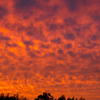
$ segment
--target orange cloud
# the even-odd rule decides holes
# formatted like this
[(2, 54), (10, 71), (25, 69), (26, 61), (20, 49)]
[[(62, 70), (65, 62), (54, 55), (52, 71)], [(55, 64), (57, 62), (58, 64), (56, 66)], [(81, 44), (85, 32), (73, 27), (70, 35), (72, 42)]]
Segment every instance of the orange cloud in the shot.
[(100, 98), (99, 94), (100, 92), (100, 61), (100, 11), (99, 13), (100, 5), (99, 7), (100, 1), (98, 0), (57, 0), (19, 0), (17, 1), (11, 0), (8, 2), (7, 0), (3, 1), (1, 0), (0, 3), (0, 91), (6, 93), (19, 93), (20, 95), (24, 95), (31, 100), (44, 91), (51, 92), (54, 96), (56, 98), (60, 97), (61, 94), (65, 94), (68, 98), (73, 96), (78, 97), (82, 96), (88, 99), (95, 100), (93, 99), (99, 100)]

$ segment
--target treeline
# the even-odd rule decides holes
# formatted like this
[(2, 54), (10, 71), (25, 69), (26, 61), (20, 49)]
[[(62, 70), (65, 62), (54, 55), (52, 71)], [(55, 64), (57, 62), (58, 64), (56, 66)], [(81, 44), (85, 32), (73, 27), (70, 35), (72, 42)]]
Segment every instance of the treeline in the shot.
[[(51, 93), (43, 92), (42, 96), (41, 94), (36, 98), (33, 100), (85, 100), (85, 98), (81, 97), (79, 99), (77, 98), (71, 97), (73, 98), (69, 98), (65, 99), (67, 98), (63, 95), (61, 95), (58, 99), (54, 99), (54, 97), (50, 94)], [(14, 96), (10, 96), (9, 93), (6, 95), (3, 94), (5, 93), (1, 93), (0, 96), (0, 100), (30, 100), (28, 99), (27, 98), (23, 96), (19, 97), (19, 95), (17, 94), (12, 95)]]
[(27, 98), (23, 96), (19, 97), (19, 95), (17, 94), (12, 95), (14, 96), (10, 96), (9, 93), (6, 95), (3, 94), (5, 93), (1, 93), (0, 96), (0, 100), (29, 100)]

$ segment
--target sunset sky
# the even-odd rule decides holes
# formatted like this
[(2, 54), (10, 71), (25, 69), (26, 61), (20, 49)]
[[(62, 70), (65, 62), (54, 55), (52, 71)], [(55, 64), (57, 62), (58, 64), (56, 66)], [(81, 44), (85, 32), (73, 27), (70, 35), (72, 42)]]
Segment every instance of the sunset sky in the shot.
[(0, 92), (13, 94), (16, 93), (26, 96), (27, 98), (31, 100), (35, 98), (40, 94), (44, 92), (49, 92), (56, 98), (60, 97), (63, 93), (67, 97), (83, 97), (87, 100), (100, 100), (100, 0), (0, 0)]

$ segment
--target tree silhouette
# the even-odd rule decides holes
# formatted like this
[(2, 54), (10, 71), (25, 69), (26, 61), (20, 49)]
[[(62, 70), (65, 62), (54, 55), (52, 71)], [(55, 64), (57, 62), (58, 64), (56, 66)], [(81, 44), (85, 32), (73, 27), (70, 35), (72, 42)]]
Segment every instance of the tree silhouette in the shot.
[(65, 96), (64, 95), (60, 95), (62, 96), (57, 99), (59, 100), (66, 100)]
[(85, 98), (81, 97), (80, 96), (79, 100), (85, 100)]
[[(36, 98), (33, 100), (66, 100), (66, 97), (63, 95), (61, 95), (58, 99), (54, 99), (52, 95), (50, 93), (44, 92), (43, 92), (42, 96), (41, 94)], [(20, 98), (18, 94), (14, 94), (13, 96), (10, 96), (9, 93), (6, 95), (3, 94), (5, 93), (1, 93), (0, 96), (0, 100), (29, 100), (27, 98), (22, 96)], [(81, 97), (78, 99), (79, 98), (74, 99), (74, 97), (70, 98), (67, 98), (67, 100), (85, 100), (85, 98)]]
[(77, 100), (78, 100), (78, 98), (74, 99)]
[(0, 100), (29, 100), (27, 98), (22, 96), (21, 95), (20, 99), (18, 94), (14, 94), (13, 96), (9, 96), (9, 92), (7, 95), (4, 95), (4, 93), (1, 93), (0, 96)]
[(41, 100), (39, 99), (48, 100), (53, 100), (53, 95), (52, 97), (50, 93), (43, 92), (43, 95), (39, 95), (36, 99), (35, 97), (35, 100)]
[(74, 96), (72, 99), (71, 98), (67, 98), (67, 100), (73, 100), (74, 100)]

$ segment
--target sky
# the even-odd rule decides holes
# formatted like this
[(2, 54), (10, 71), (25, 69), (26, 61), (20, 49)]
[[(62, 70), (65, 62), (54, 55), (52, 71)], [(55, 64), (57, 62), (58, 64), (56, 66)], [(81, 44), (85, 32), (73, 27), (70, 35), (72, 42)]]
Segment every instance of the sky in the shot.
[(0, 0), (0, 92), (12, 94), (17, 93), (20, 95), (26, 96), (28, 99), (32, 100), (44, 92), (49, 92), (56, 98), (60, 97), (63, 93), (67, 97), (83, 97), (87, 100), (100, 100), (100, 0)]

